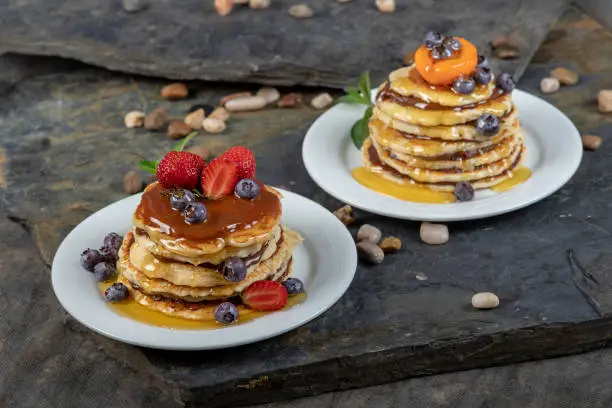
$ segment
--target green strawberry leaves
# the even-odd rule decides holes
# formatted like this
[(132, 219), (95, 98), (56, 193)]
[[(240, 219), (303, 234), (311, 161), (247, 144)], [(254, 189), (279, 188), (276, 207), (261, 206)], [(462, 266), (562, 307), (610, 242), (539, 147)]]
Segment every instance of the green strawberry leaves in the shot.
[(339, 98), (339, 102), (367, 105), (368, 107), (364, 113), (363, 117), (355, 122), (351, 129), (350, 135), (353, 142), (358, 149), (360, 149), (363, 143), (367, 138), (369, 134), (368, 129), (368, 123), (372, 114), (373, 107), (371, 100), (371, 86), (369, 74), (368, 70), (359, 77), (358, 88), (350, 87), (345, 90), (346, 94)]
[[(137, 163), (139, 168), (147, 172), (152, 174), (156, 174), (158, 164), (160, 160), (154, 161), (146, 160), (142, 160)], [(173, 148), (174, 151), (183, 151), (184, 147), (197, 135), (197, 132), (193, 132), (178, 142)]]

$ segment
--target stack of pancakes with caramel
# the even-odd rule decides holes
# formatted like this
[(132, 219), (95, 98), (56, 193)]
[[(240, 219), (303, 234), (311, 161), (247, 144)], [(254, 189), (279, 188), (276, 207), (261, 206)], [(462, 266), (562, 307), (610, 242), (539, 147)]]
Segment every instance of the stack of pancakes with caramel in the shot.
[[(518, 113), (509, 93), (496, 86), (493, 79), (490, 83), (476, 85), (474, 91), (466, 94), (456, 92), (448, 85), (432, 85), (423, 79), (416, 67), (412, 65), (392, 72), (387, 80), (379, 89), (369, 127), (369, 138), (363, 143), (362, 154), (367, 168), (398, 184), (423, 186), (436, 191), (454, 191), (457, 183), (468, 182), (475, 189), (489, 188), (511, 177), (512, 171), (519, 166), (524, 155), (523, 135), (519, 126)], [(488, 114), (498, 118), (499, 129), (494, 135), (483, 135), (476, 126), (478, 119)]]
[[(134, 228), (126, 235), (119, 253), (119, 281), (127, 286), (135, 301), (144, 307), (174, 316), (189, 319), (214, 322), (214, 310), (220, 303), (237, 296), (252, 283), (261, 280), (275, 280), (281, 282), (291, 273), (293, 251), (301, 241), (301, 237), (281, 224), (282, 209), (279, 192), (260, 183), (261, 193), (255, 198), (249, 201), (232, 194), (206, 203), (207, 213), (207, 222), (188, 225), (180, 212), (173, 209), (168, 198), (168, 191), (160, 184), (156, 182), (147, 187), (134, 215)], [(239, 281), (227, 280), (221, 272), (226, 261), (236, 257), (242, 258), (247, 268), (246, 277)], [(253, 312), (237, 301), (236, 305), (242, 318)]]

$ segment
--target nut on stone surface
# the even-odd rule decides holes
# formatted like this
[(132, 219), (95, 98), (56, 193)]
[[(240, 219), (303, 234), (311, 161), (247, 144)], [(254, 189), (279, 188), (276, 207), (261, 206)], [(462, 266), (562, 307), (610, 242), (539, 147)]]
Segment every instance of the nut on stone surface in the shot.
[(357, 242), (366, 241), (372, 242), (377, 245), (380, 240), (382, 235), (381, 230), (369, 224), (363, 224), (359, 229), (357, 233), (357, 239), (356, 237)]
[(270, 5), (270, 0), (249, 0), (249, 7), (253, 9), (264, 9), (269, 7)]
[(600, 90), (598, 94), (598, 105), (600, 112), (605, 113), (607, 113), (612, 112), (612, 89), (606, 89), (604, 90)]
[(396, 237), (386, 237), (378, 244), (381, 249), (386, 253), (391, 253), (396, 252), (400, 250), (402, 246), (402, 243), (400, 239)]
[(231, 112), (239, 112), (254, 111), (262, 109), (267, 105), (266, 101), (263, 97), (259, 96), (246, 96), (239, 98), (234, 98), (230, 100), (225, 103), (225, 109)]
[(158, 130), (164, 126), (168, 118), (168, 111), (164, 108), (156, 108), (147, 115), (146, 116), (144, 122), (144, 128), (151, 130)]
[(432, 245), (439, 245), (448, 242), (449, 238), (449, 231), (447, 226), (443, 224), (437, 224), (426, 222), (422, 222), (420, 229), (420, 237), (423, 242)]
[(328, 107), (333, 103), (333, 99), (331, 95), (330, 94), (325, 92), (317, 95), (312, 99), (311, 104), (312, 107), (319, 110), (324, 109)]
[(124, 176), (124, 181), (123, 188), (125, 193), (132, 194), (138, 193), (142, 189), (143, 185), (142, 179), (140, 175), (137, 171), (132, 170), (127, 172)]
[(598, 136), (594, 135), (583, 135), (582, 138), (583, 147), (588, 150), (596, 150), (600, 147), (602, 142), (602, 138)]
[(217, 12), (220, 16), (225, 16), (229, 14), (232, 10), (234, 5), (234, 1), (232, 0), (215, 0), (214, 3), (215, 8)]
[(491, 47), (494, 48), (504, 45), (506, 45), (510, 44), (510, 40), (506, 36), (502, 35), (498, 35), (493, 38), (490, 42)]
[(489, 309), (496, 308), (500, 302), (498, 296), (493, 293), (489, 292), (483, 292), (473, 295), (471, 300), (472, 306), (477, 309)]
[(277, 106), (280, 108), (294, 108), (299, 106), (302, 105), (303, 98), (302, 94), (294, 92), (287, 94), (281, 98), (278, 102)]
[(222, 121), (225, 122), (230, 118), (230, 113), (225, 108), (221, 107), (217, 107), (208, 117), (210, 118), (214, 118)]
[(225, 122), (219, 119), (212, 117), (208, 117), (203, 120), (202, 125), (203, 129), (207, 132), (209, 133), (216, 134), (223, 132), (225, 130), (226, 126)]
[(239, 92), (230, 94), (225, 96), (221, 99), (220, 104), (221, 106), (225, 106), (227, 102), (233, 99), (247, 97), (252, 96), (252, 92), (248, 92), (244, 91), (246, 92)]
[(196, 145), (186, 149), (185, 151), (195, 154), (199, 156), (204, 160), (208, 159), (211, 155), (210, 151), (202, 146), (200, 145)]
[(163, 87), (160, 93), (163, 98), (169, 100), (178, 100), (183, 99), (187, 97), (189, 93), (188, 89), (186, 85), (182, 83), (173, 83)]
[(173, 139), (180, 139), (188, 135), (191, 131), (191, 129), (188, 125), (181, 121), (172, 121), (169, 125), (167, 131), (167, 136)]
[(519, 57), (519, 49), (515, 45), (509, 44), (504, 44), (494, 48), (493, 54), (498, 58), (503, 59), (513, 59)]
[(261, 87), (255, 95), (264, 98), (267, 104), (271, 104), (279, 100), (280, 96), (280, 95), (279, 91), (275, 88), (271, 87)]
[(205, 117), (205, 113), (203, 109), (199, 109), (195, 111), (188, 114), (184, 119), (184, 123), (190, 127), (191, 129), (198, 130), (202, 128), (202, 121), (203, 121)]
[(392, 13), (395, 11), (396, 3), (395, 5), (395, 0), (376, 0), (376, 5), (379, 11), (385, 13)]
[(354, 222), (353, 210), (351, 206), (349, 205), (345, 205), (335, 210), (333, 213), (343, 224), (348, 226)]
[(128, 113), (127, 113), (124, 118), (124, 123), (127, 128), (135, 128), (142, 127), (144, 124), (145, 119), (145, 115), (143, 112), (139, 111), (132, 111)]
[(311, 7), (305, 4), (298, 4), (291, 6), (288, 11), (288, 12), (291, 16), (295, 18), (300, 19), (310, 18), (314, 16), (314, 12)]
[(146, 4), (145, 0), (122, 0), (122, 6), (125, 11), (129, 13), (137, 12), (146, 8), (147, 4)]
[(557, 67), (550, 72), (550, 76), (559, 80), (560, 83), (564, 85), (575, 85), (579, 80), (579, 76), (576, 72), (564, 67)]
[(369, 241), (362, 241), (355, 244), (358, 252), (359, 258), (367, 262), (375, 264), (380, 264), (384, 259), (384, 253), (382, 249), (377, 245)]
[(546, 77), (541, 80), (540, 84), (540, 88), (541, 92), (547, 94), (555, 92), (559, 90), (560, 86), (560, 82), (557, 78), (551, 77)]

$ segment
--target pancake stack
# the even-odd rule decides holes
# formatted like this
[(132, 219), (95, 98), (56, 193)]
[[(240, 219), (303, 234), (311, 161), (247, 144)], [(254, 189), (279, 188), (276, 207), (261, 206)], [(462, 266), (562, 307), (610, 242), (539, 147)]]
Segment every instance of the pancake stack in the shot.
[[(230, 195), (206, 203), (208, 213), (206, 222), (199, 224), (186, 224), (180, 212), (172, 209), (166, 189), (156, 182), (147, 187), (134, 215), (134, 227), (125, 237), (119, 253), (119, 282), (127, 286), (131, 295), (137, 303), (150, 309), (180, 318), (214, 322), (214, 310), (221, 303), (229, 299), (237, 306), (241, 320), (253, 312), (239, 302), (239, 294), (254, 282), (264, 280), (282, 281), (291, 274), (293, 250), (301, 241), (301, 237), (281, 224), (282, 209), (279, 192), (260, 183), (261, 193), (254, 200), (246, 200)], [(247, 268), (246, 278), (238, 281), (229, 280), (222, 274), (225, 263), (235, 257), (242, 258)]]
[[(524, 156), (523, 134), (519, 126), (518, 112), (511, 99), (511, 95), (496, 87), (494, 78), (489, 83), (476, 86), (473, 92), (466, 94), (456, 92), (446, 85), (432, 85), (423, 79), (413, 64), (392, 72), (385, 83), (379, 88), (372, 117), (369, 122), (369, 137), (362, 146), (363, 159), (367, 168), (398, 184), (423, 186), (435, 191), (454, 191), (457, 183), (468, 182), (475, 189), (489, 188), (511, 177)], [(493, 135), (483, 135), (477, 127), (477, 120), (488, 113), (499, 119), (499, 130)]]

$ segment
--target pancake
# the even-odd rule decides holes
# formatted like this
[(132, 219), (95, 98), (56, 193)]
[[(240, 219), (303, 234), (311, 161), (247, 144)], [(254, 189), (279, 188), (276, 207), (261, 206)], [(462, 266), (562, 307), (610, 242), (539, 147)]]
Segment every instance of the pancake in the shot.
[(206, 200), (207, 219), (204, 223), (191, 225), (186, 224), (181, 213), (172, 209), (168, 199), (168, 192), (158, 183), (153, 183), (146, 188), (134, 216), (134, 225), (145, 232), (151, 240), (168, 251), (186, 257), (194, 257), (221, 253), (226, 247), (246, 248), (269, 241), (280, 224), (282, 211), (279, 192), (260, 183), (261, 192), (254, 200), (245, 200), (232, 195), (213, 200)]

